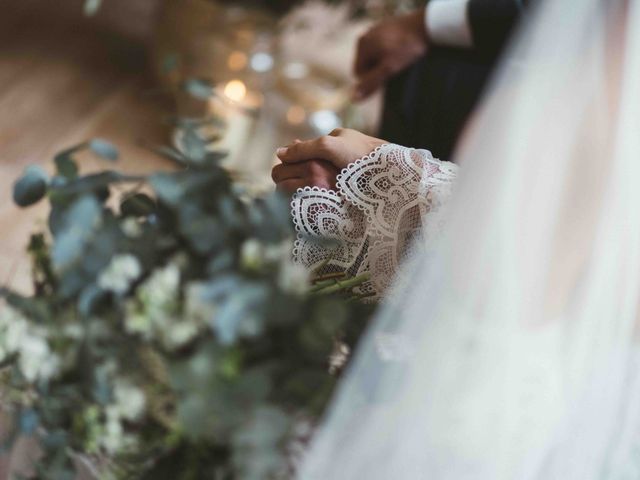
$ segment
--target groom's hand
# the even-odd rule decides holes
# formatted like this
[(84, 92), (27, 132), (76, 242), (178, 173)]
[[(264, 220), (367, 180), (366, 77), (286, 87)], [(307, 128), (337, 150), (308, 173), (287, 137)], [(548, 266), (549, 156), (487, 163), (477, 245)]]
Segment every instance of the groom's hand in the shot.
[(334, 190), (336, 186), (336, 178), (339, 172), (331, 163), (323, 160), (308, 160), (302, 162), (290, 164), (283, 163), (274, 167), (272, 171), (272, 178), (276, 184), (277, 189), (288, 194), (294, 194), (299, 188), (310, 187), (314, 187), (323, 188), (329, 190)]
[(428, 44), (425, 22), (425, 10), (421, 9), (412, 13), (391, 18), (376, 25), (360, 38), (357, 49), (355, 65), (355, 72), (357, 79), (354, 95), (356, 101), (365, 99), (386, 83), (388, 79), (411, 65), (427, 52)]

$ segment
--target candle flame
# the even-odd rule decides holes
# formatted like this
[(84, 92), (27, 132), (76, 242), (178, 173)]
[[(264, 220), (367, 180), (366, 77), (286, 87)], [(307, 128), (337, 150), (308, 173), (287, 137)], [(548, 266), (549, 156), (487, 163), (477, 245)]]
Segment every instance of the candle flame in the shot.
[(245, 85), (242, 81), (238, 80), (232, 80), (227, 83), (224, 89), (224, 93), (226, 97), (235, 102), (240, 102), (244, 100), (247, 94), (247, 89)]

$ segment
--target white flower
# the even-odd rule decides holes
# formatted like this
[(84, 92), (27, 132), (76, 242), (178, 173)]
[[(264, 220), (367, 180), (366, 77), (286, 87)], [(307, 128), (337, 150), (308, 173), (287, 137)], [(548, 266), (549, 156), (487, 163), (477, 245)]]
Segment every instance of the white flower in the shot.
[(107, 408), (112, 408), (114, 413), (125, 419), (132, 421), (139, 419), (144, 412), (146, 404), (146, 398), (143, 391), (126, 380), (118, 380), (115, 382), (113, 395), (114, 399), (114, 404)]
[(265, 258), (265, 248), (257, 239), (249, 239), (243, 243), (240, 254), (240, 258), (242, 266), (248, 269), (253, 270), (260, 269), (264, 262)]
[(126, 303), (125, 310), (126, 310), (125, 327), (127, 332), (135, 334), (140, 334), (146, 338), (150, 338), (153, 328), (152, 322), (149, 316), (145, 315), (144, 311), (140, 310), (136, 300), (131, 300)]
[(175, 264), (169, 264), (163, 268), (155, 270), (151, 276), (139, 290), (139, 296), (146, 308), (153, 311), (157, 310), (161, 312), (167, 309), (168, 306), (172, 306), (176, 301), (180, 283), (180, 270)]
[(351, 354), (350, 349), (348, 345), (342, 342), (335, 342), (333, 351), (329, 358), (329, 372), (331, 375), (335, 375), (343, 369), (347, 362)]
[(276, 245), (270, 245), (266, 248), (265, 255), (267, 261), (274, 263), (291, 259), (292, 258), (293, 244), (292, 239), (287, 239)]
[(104, 426), (104, 431), (101, 439), (100, 440), (104, 448), (109, 454), (113, 455), (124, 449), (125, 445), (125, 438), (124, 429), (122, 425), (121, 418), (116, 411), (108, 407), (107, 406), (106, 415), (106, 422)]
[(105, 409), (105, 422), (98, 440), (102, 446), (109, 454), (114, 455), (132, 446), (136, 442), (133, 436), (126, 434), (123, 424), (124, 420), (133, 421), (138, 420), (144, 413), (146, 405), (146, 398), (143, 391), (128, 381), (123, 379), (116, 379), (113, 392), (113, 401)]
[(50, 351), (48, 343), (43, 338), (33, 334), (30, 334), (25, 336), (19, 350), (19, 365), (23, 374), (28, 381), (33, 382), (40, 379), (47, 380), (53, 377), (58, 371), (60, 362), (57, 356)]
[(163, 337), (163, 342), (168, 349), (173, 350), (184, 346), (194, 339), (198, 334), (200, 330), (198, 325), (185, 319), (186, 320), (177, 320), (169, 324), (169, 326), (164, 330)]
[[(148, 280), (138, 288), (136, 298), (128, 302), (126, 307), (127, 313), (125, 321), (125, 327), (129, 332), (141, 334), (147, 338), (155, 337), (163, 340), (168, 335), (167, 331), (175, 321), (179, 304), (180, 270), (175, 264), (170, 264), (163, 268), (155, 270)], [(185, 332), (179, 332), (184, 342)]]
[(75, 323), (70, 323), (63, 326), (63, 331), (65, 336), (70, 339), (75, 340), (80, 340), (84, 333), (82, 326)]
[(282, 262), (278, 275), (278, 284), (281, 289), (288, 293), (300, 295), (306, 293), (309, 287), (309, 271), (304, 266), (294, 263), (292, 260), (288, 259)]
[(128, 254), (124, 254), (115, 256), (105, 270), (101, 274), (98, 280), (98, 285), (105, 290), (111, 291), (121, 295), (127, 292), (133, 282), (139, 278), (142, 272), (141, 266), (138, 260), (135, 256)]
[(122, 230), (127, 237), (132, 238), (138, 238), (142, 235), (143, 231), (141, 226), (138, 220), (132, 217), (127, 217), (121, 224)]
[(14, 310), (14, 314), (8, 318), (8, 322), (5, 331), (5, 343), (7, 351), (11, 354), (19, 351), (20, 347), (29, 335), (29, 326), (27, 321), (24, 317)]
[(185, 297), (184, 316), (191, 321), (201, 324), (206, 324), (211, 321), (215, 313), (215, 306), (212, 302), (208, 301), (204, 298), (204, 292), (206, 287), (202, 284), (197, 282), (192, 282), (185, 289)]
[(50, 349), (46, 336), (46, 331), (30, 324), (27, 318), (15, 309), (4, 304), (0, 313), (0, 360), (4, 359), (11, 355), (18, 354), (18, 365), (22, 373), (28, 381), (33, 382), (41, 379), (48, 380), (58, 373), (60, 365), (60, 359)]
[(28, 323), (26, 319), (20, 312), (8, 305), (0, 302), (0, 361), (5, 359), (11, 355), (16, 353), (24, 337), (27, 333)]

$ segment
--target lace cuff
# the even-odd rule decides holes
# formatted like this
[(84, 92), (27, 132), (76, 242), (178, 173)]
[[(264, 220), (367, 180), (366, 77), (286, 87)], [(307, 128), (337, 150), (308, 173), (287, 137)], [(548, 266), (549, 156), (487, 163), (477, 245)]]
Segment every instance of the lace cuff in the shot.
[[(359, 289), (365, 294), (380, 294), (386, 289), (395, 276), (412, 243), (425, 245), (427, 238), (439, 234), (442, 226), (440, 213), (449, 196), (458, 167), (453, 164), (434, 159), (430, 152), (388, 144), (378, 148), (370, 154), (346, 167), (337, 178), (338, 192), (308, 187), (295, 193), (292, 202), (292, 213), (298, 236), (294, 251), (294, 260), (323, 274), (341, 270), (353, 275), (369, 272), (371, 280)], [(416, 242), (416, 236), (422, 237)]]

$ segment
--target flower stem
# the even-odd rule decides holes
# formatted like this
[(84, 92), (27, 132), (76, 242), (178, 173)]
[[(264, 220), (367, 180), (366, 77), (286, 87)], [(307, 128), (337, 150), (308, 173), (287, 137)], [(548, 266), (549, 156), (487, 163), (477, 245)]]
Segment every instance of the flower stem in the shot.
[(325, 295), (339, 292), (345, 290), (350, 290), (364, 283), (370, 279), (370, 275), (368, 273), (344, 280), (339, 280), (335, 279), (331, 280), (327, 280), (327, 283), (331, 281), (334, 283), (329, 285), (320, 287), (320, 284), (312, 290), (312, 293), (319, 295)]

